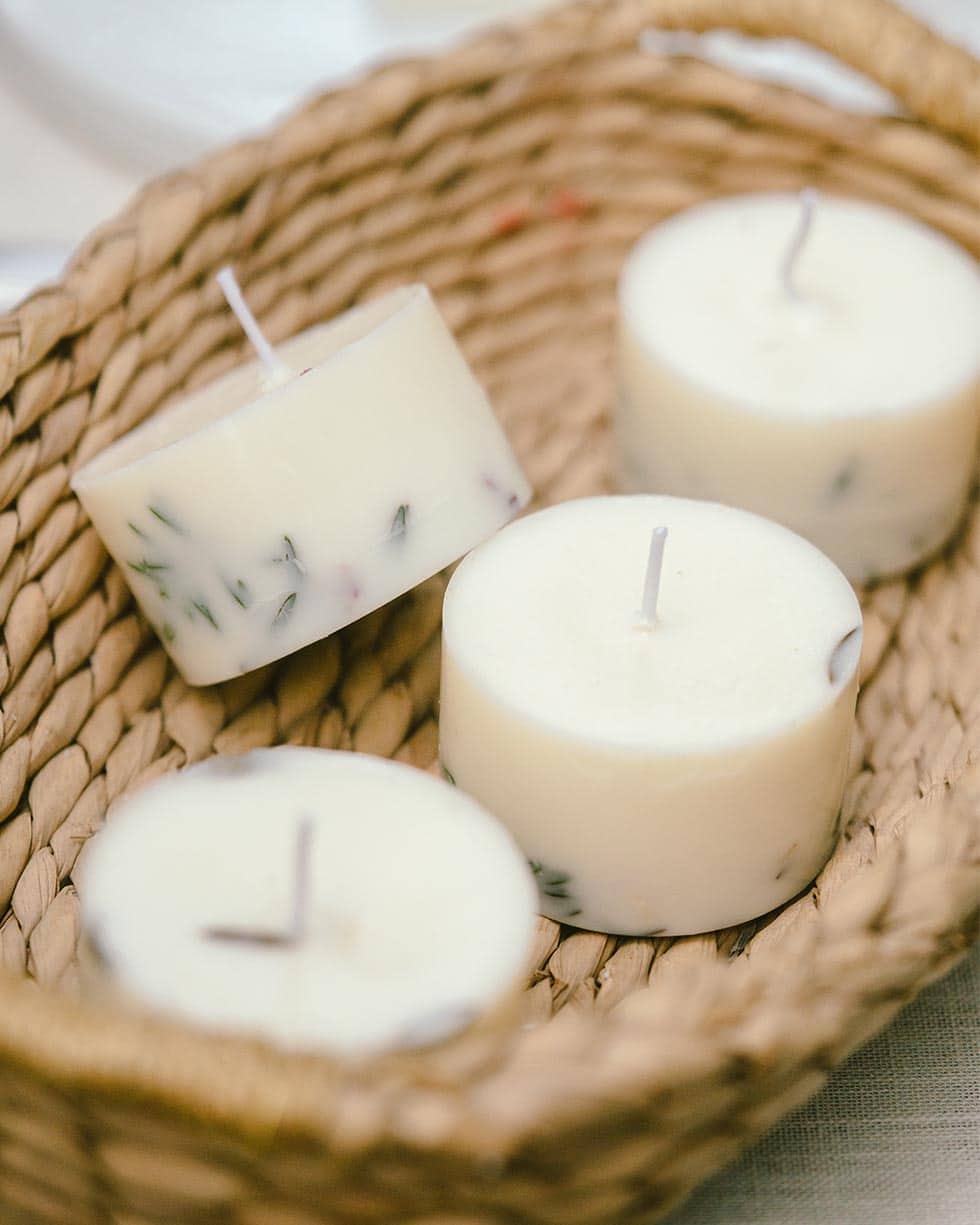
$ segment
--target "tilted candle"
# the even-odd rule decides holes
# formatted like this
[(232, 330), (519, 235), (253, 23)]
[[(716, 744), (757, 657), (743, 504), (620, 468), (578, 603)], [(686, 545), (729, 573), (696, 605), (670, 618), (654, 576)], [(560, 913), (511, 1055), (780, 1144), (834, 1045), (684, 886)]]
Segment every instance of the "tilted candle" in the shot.
[(279, 346), (288, 381), (269, 380), (257, 361), (198, 391), (116, 443), (75, 475), (72, 485), (182, 674), (191, 684), (215, 683), (281, 657), (368, 613), (443, 568), (510, 519), (531, 493), (485, 398), (424, 286), (399, 290)]
[(357, 754), (285, 746), (206, 762), (152, 783), (121, 802), (87, 852), (79, 885), (90, 983), (110, 987), (146, 1007), (220, 1028), (265, 1036), (287, 1046), (359, 1054), (438, 1041), (492, 1010), (521, 985), (533, 931), (534, 890), (526, 863), (505, 830), (466, 796), (413, 768)]
[[(576, 501), (550, 508), (509, 526), (462, 561), (445, 595), (441, 728), (442, 761), (455, 782), (507, 823), (534, 866), (547, 915), (573, 925), (626, 934), (691, 933), (746, 921), (789, 899), (815, 876), (835, 843), (856, 695), (862, 616), (851, 587), (833, 564), (807, 541), (763, 518), (710, 503), (639, 495)], [(651, 557), (651, 531), (665, 526), (659, 593), (644, 597), (644, 568)]]
[(822, 196), (758, 195), (716, 200), (676, 216), (651, 231), (632, 252), (621, 275), (618, 434), (622, 478), (625, 489), (707, 498), (748, 508), (790, 526), (816, 543), (854, 580), (863, 581), (911, 567), (941, 546), (960, 519), (973, 472), (980, 397), (980, 281), (975, 260), (944, 237), (892, 209)]

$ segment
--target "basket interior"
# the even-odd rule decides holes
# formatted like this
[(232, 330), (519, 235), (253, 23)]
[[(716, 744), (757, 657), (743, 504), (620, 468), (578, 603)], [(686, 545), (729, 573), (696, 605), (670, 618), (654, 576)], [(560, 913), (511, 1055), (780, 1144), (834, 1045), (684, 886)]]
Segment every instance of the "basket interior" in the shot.
[[(92, 237), (63, 284), (36, 295), (0, 333), (0, 364), (10, 393), (0, 413), (5, 448), (0, 463), (0, 609), (5, 619), (0, 777), (0, 960), (13, 977), (3, 988), (2, 1046), (13, 1063), (29, 1049), (60, 1074), (167, 1085), (203, 1107), (199, 1080), (230, 1117), (240, 1108), (248, 1068), (274, 1066), (248, 1044), (193, 1043), (178, 1027), (160, 1026), (152, 1058), (145, 1031), (120, 1016), (67, 1001), (76, 984), (77, 899), (71, 874), (112, 798), (146, 778), (205, 757), (283, 741), (354, 749), (435, 767), (441, 576), (340, 634), (282, 663), (210, 690), (192, 691), (175, 675), (68, 490), (68, 472), (161, 405), (177, 389), (201, 384), (246, 357), (211, 276), (232, 259), (253, 307), (274, 340), (406, 281), (427, 281), (482, 380), (537, 491), (536, 505), (610, 489), (609, 411), (615, 391), (612, 346), (617, 272), (631, 244), (660, 218), (714, 194), (806, 186), (882, 200), (920, 217), (980, 255), (977, 155), (969, 146), (913, 121), (842, 115), (817, 102), (692, 61), (664, 59), (640, 48), (628, 23), (590, 47), (558, 16), (531, 55), (507, 68), (513, 48), (506, 35), (492, 35), (438, 69), (390, 68), (367, 86), (313, 104), (266, 141), (252, 142), (151, 187), (127, 214)], [(507, 1055), (527, 1072), (556, 1013), (586, 1018), (595, 1043), (614, 1007), (648, 984), (665, 1000), (713, 963), (765, 962), (818, 917), (850, 878), (867, 868), (923, 801), (944, 792), (966, 767), (980, 740), (980, 529), (974, 510), (953, 546), (919, 574), (867, 590), (864, 675), (840, 847), (817, 883), (778, 914), (741, 928), (689, 939), (618, 939), (541, 922), (520, 1051)], [(302, 1087), (306, 1064), (289, 1081), (298, 1109), (321, 1121), (336, 1114)], [(9, 1090), (36, 1100), (38, 1083), (28, 1076)]]

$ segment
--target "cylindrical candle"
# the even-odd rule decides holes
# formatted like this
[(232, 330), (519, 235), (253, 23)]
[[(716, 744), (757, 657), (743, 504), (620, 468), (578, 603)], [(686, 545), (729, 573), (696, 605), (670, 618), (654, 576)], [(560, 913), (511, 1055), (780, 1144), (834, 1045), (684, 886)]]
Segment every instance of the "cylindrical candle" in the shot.
[(396, 291), (281, 345), (276, 352), (294, 377), (271, 384), (257, 361), (195, 392), (100, 454), (74, 477), (73, 487), (180, 671), (191, 684), (214, 683), (273, 661), (359, 618), (445, 567), (509, 520), (528, 499), (531, 491), (486, 400), (424, 286)]
[[(746, 921), (786, 901), (813, 878), (834, 846), (856, 697), (862, 616), (853, 591), (841, 572), (814, 546), (775, 523), (737, 509), (682, 499), (638, 495), (578, 500), (551, 508), (512, 524), (461, 562), (446, 592), (440, 750), (449, 776), (509, 825), (533, 865), (547, 915), (573, 925), (626, 934), (694, 933)], [(654, 529), (666, 527), (658, 593), (643, 582)]]
[(766, 194), (721, 198), (677, 215), (649, 232), (630, 254), (621, 277), (617, 430), (622, 482), (627, 490), (698, 497), (740, 506), (783, 522), (816, 543), (855, 581), (901, 572), (940, 548), (961, 517), (973, 472), (980, 396), (980, 281), (973, 257), (921, 223), (888, 208), (836, 198)]
[(535, 893), (526, 862), (503, 827), (466, 796), (416, 769), (364, 755), (282, 746), (232, 758), (215, 758), (154, 782), (121, 801), (87, 851), (79, 885), (90, 981), (142, 1006), (224, 1030), (263, 1036), (290, 1047), (359, 1055), (438, 1041), (497, 1009), (522, 983), (534, 925)]

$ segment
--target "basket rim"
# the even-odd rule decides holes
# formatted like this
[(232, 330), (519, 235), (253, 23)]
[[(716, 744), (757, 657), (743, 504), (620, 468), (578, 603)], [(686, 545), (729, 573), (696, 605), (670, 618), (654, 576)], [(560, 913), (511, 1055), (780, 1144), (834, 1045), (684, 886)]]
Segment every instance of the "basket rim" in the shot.
[[(382, 1142), (441, 1147), (481, 1160), (503, 1158), (544, 1131), (580, 1125), (600, 1112), (610, 1116), (655, 1094), (692, 1088), (709, 1078), (729, 1085), (753, 1079), (753, 1098), (786, 1088), (786, 1079), (816, 1073), (819, 1081), (808, 1081), (808, 1097), (837, 1062), (886, 1023), (927, 984), (952, 969), (980, 935), (980, 765), (952, 791), (944, 784), (908, 807), (892, 841), (839, 888), (830, 903), (806, 923), (796, 923), (780, 941), (737, 959), (701, 965), (688, 977), (689, 995), (662, 1001), (654, 985), (634, 992), (611, 1014), (600, 1016), (567, 1009), (539, 1028), (498, 1050), (500, 1061), (461, 1092), (440, 1071), (441, 1049), (344, 1063), (324, 1055), (290, 1052), (259, 1039), (211, 1032), (174, 1020), (38, 990), (28, 981), (7, 978), (0, 990), (0, 1060), (68, 1091), (90, 1091), (163, 1106), (245, 1137), (296, 1137), (324, 1142), (342, 1154)], [(515, 1114), (514, 1089), (533, 1075), (533, 1109), (526, 1099)], [(434, 1107), (440, 1116), (422, 1130), (412, 1113)]]
[[(767, 945), (734, 963), (702, 967), (682, 1011), (665, 1009), (654, 988), (635, 993), (614, 1014), (598, 1018), (568, 1010), (502, 1053), (502, 1064), (463, 1092), (432, 1080), (437, 1055), (354, 1066), (279, 1050), (256, 1040), (214, 1035), (172, 1022), (38, 991), (29, 983), (11, 979), (0, 988), (0, 1060), (67, 1089), (89, 1090), (162, 1105), (247, 1135), (308, 1135), (350, 1152), (382, 1138), (423, 1147), (438, 1145), (476, 1156), (503, 1155), (549, 1128), (575, 1125), (601, 1111), (611, 1113), (663, 1090), (714, 1078), (724, 1085), (754, 1079), (753, 1097), (777, 1097), (784, 1108), (802, 1071), (809, 1094), (828, 1067), (889, 1019), (918, 988), (953, 965), (974, 937), (980, 900), (980, 803), (940, 803), (947, 788), (940, 786), (909, 808), (902, 830), (853, 880), (842, 883), (827, 908), (783, 936), (776, 977)], [(0, 388), (4, 393), (62, 338), (74, 334), (107, 308), (97, 286), (106, 260), (128, 259), (134, 281), (166, 263), (175, 252), (139, 240), (152, 232), (160, 201), (174, 191), (190, 191), (195, 222), (247, 190), (260, 171), (302, 160), (314, 140), (349, 139), (382, 120), (394, 121), (433, 93), (478, 86), (521, 52), (531, 68), (559, 65), (583, 39), (610, 48), (627, 44), (650, 22), (701, 29), (724, 23), (765, 35), (800, 34), (866, 71), (873, 56), (868, 25), (886, 26), (896, 41), (912, 39), (949, 86), (934, 97), (913, 57), (886, 60), (878, 78), (936, 126), (980, 147), (980, 63), (881, 0), (859, 0), (860, 19), (832, 32), (807, 0), (612, 0), (585, 0), (526, 24), (483, 33), (447, 56), (403, 60), (369, 72), (358, 82), (310, 102), (267, 137), (246, 141), (147, 187), (118, 219), (101, 228), (83, 245), (62, 282), (37, 292), (0, 327)], [(511, 1090), (519, 1072), (534, 1090), (517, 1108)], [(797, 1020), (806, 1008), (813, 1023), (803, 1036)], [(820, 993), (833, 981), (845, 984), (821, 1003)], [(762, 92), (794, 93), (768, 84)]]

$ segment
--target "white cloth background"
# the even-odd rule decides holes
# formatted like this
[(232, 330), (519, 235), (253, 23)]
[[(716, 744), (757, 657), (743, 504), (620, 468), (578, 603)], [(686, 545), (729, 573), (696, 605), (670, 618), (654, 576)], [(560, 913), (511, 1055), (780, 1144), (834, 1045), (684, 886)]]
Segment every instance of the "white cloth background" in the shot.
[(930, 988), (902, 1013), (897, 1021), (842, 1065), (815, 1099), (792, 1114), (729, 1168), (702, 1186), (669, 1220), (668, 1225), (980, 1225), (980, 945), (950, 976)]

